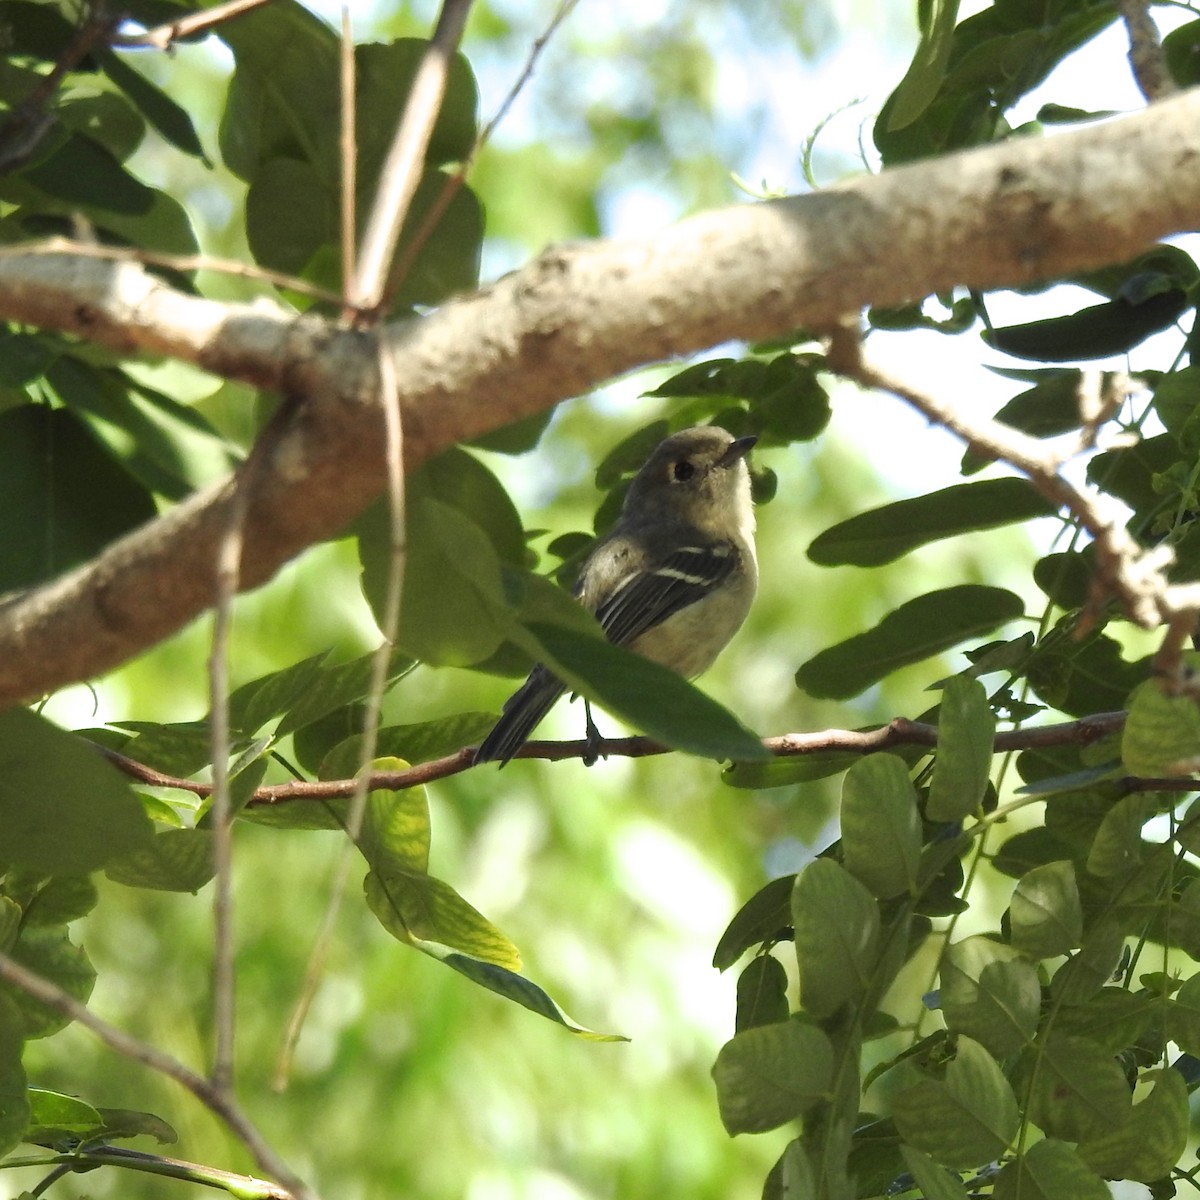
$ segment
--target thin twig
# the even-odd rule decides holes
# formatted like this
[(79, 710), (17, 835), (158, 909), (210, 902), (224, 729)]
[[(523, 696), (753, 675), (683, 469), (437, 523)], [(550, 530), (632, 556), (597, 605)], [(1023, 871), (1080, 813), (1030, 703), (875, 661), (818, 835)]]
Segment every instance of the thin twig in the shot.
[(338, 295), (299, 278), (254, 265), (207, 255), (174, 255), (130, 247), (109, 246), (57, 236), (40, 241), (0, 247), (0, 259), (39, 256), (75, 255), (79, 257), (130, 263), (184, 273), (205, 270), (269, 284), (276, 287), (294, 291), (334, 304), (341, 302)]
[(471, 5), (471, 0), (444, 0), (435, 31), (422, 58), (380, 176), (379, 186), (367, 221), (350, 295), (354, 307), (364, 312), (375, 312), (383, 301), (399, 235), (421, 176), (425, 153), (440, 110), (449, 73)]
[[(793, 733), (763, 739), (763, 745), (778, 757), (795, 757), (834, 751), (872, 753), (903, 745), (937, 745), (938, 726), (898, 718), (883, 726), (867, 730), (830, 729), (808, 733)], [(994, 753), (1060, 745), (1089, 745), (1122, 729), (1127, 716), (1124, 711), (1092, 715), (1078, 720), (996, 733), (993, 744)], [(474, 747), (466, 747), (454, 753), (398, 771), (375, 772), (365, 777), (368, 790), (404, 790), (455, 775), (472, 768)], [(352, 797), (361, 775), (353, 779), (300, 781), (258, 787), (249, 799), (249, 805), (269, 805), (305, 800), (334, 800)], [(95, 748), (127, 775), (145, 785), (184, 791), (203, 797), (211, 794), (212, 784), (168, 775), (99, 745)], [(591, 743), (582, 739), (562, 741), (529, 741), (519, 749), (516, 758), (552, 761), (584, 758)], [(646, 737), (602, 739), (598, 748), (603, 757), (641, 758), (671, 753), (671, 748)]]
[(46, 108), (68, 73), (79, 65), (92, 49), (110, 36), (118, 21), (99, 5), (93, 7), (53, 67), (17, 106), (13, 108), (0, 126), (0, 175), (6, 174), (25, 164), (34, 155), (47, 132), (53, 127), (56, 119)]
[(216, 568), (216, 594), (209, 666), (210, 712), (210, 736), (213, 776), (212, 806), (213, 854), (215, 873), (213, 907), (214, 918), (213, 1005), (215, 1040), (212, 1076), (215, 1087), (227, 1090), (233, 1086), (235, 1031), (235, 954), (233, 920), (232, 843), (233, 814), (229, 788), (229, 763), (231, 742), (229, 708), (229, 645), (234, 602), (238, 589), (250, 479), (254, 457), (252, 453), (245, 472), (234, 477), (228, 525), (219, 545)]
[(390, 543), (389, 567), (380, 626), (382, 641), (372, 659), (369, 685), (364, 705), (360, 767), (353, 782), (353, 791), (345, 825), (347, 839), (339, 858), (327, 908), (307, 965), (303, 987), (287, 1028), (277, 1064), (273, 1085), (280, 1091), (285, 1086), (294, 1049), (321, 978), (364, 821), (371, 780), (370, 764), (375, 757), (384, 696), (387, 689), (388, 673), (398, 635), (406, 549), (405, 489), (403, 463), (403, 433), (394, 362), (384, 336), (378, 338), (380, 398), (385, 424), (385, 444), (388, 487)]
[(1150, 13), (1150, 0), (1118, 0), (1118, 7), (1128, 32), (1130, 47), (1128, 55), (1134, 77), (1145, 99), (1151, 103), (1174, 93), (1177, 88), (1168, 70), (1158, 28)]
[(0, 953), (0, 978), (18, 988), (55, 1011), (88, 1029), (113, 1051), (171, 1079), (190, 1092), (225, 1123), (250, 1152), (259, 1168), (276, 1180), (294, 1200), (316, 1200), (315, 1194), (290, 1169), (266, 1142), (229, 1093), (175, 1059), (103, 1020), (56, 984), (17, 962), (6, 954)]
[(343, 317), (348, 320), (352, 314), (351, 284), (356, 275), (355, 260), (356, 236), (356, 182), (357, 160), (356, 125), (356, 76), (355, 53), (349, 7), (343, 3), (341, 16), (340, 65), (341, 104), (340, 109), (341, 214), (341, 248)]
[(109, 40), (111, 45), (124, 48), (145, 47), (167, 50), (177, 41), (201, 32), (206, 32), (231, 19), (253, 9), (269, 4), (273, 0), (228, 0), (228, 2), (163, 24), (138, 34), (115, 34)]
[(959, 408), (888, 373), (866, 359), (856, 321), (848, 321), (829, 333), (829, 365), (868, 388), (890, 392), (936, 423), (958, 436), (969, 448), (988, 459), (1001, 460), (1018, 469), (1052, 503), (1065, 510), (1092, 538), (1096, 547), (1097, 568), (1093, 596), (1079, 623), (1081, 635), (1097, 618), (1111, 594), (1117, 598), (1128, 619), (1150, 630), (1162, 624), (1171, 608), (1166, 572), (1173, 554), (1165, 545), (1143, 549), (1124, 527), (1122, 513), (1101, 494), (1077, 489), (1060, 474), (1062, 463), (1078, 449), (1074, 443), (1066, 455), (1057, 454), (1043, 442), (997, 421), (966, 417)]
[(556, 31), (577, 5), (580, 0), (560, 0), (559, 5), (543, 33), (534, 41), (521, 71), (493, 116), (481, 130), (467, 156), (448, 179), (397, 258), (390, 277), (389, 288), (394, 287), (397, 281), (407, 278), (418, 254), (431, 236), (454, 197), (463, 184), (472, 166), (500, 123), (532, 76), (538, 60)]

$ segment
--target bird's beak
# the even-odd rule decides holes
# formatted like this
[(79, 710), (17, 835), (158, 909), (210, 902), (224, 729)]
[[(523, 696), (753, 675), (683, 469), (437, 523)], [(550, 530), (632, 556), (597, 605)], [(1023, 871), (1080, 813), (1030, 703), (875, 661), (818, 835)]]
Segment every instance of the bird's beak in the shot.
[(741, 459), (751, 450), (758, 440), (756, 436), (751, 435), (734, 440), (717, 462), (718, 467), (728, 468)]

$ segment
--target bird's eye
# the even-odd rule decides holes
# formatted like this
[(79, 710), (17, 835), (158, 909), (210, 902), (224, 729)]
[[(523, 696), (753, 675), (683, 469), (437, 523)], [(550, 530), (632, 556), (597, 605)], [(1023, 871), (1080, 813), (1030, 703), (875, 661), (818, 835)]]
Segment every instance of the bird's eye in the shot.
[(682, 460), (675, 463), (673, 467), (673, 476), (676, 481), (685, 482), (693, 477), (696, 469), (693, 463), (687, 460)]

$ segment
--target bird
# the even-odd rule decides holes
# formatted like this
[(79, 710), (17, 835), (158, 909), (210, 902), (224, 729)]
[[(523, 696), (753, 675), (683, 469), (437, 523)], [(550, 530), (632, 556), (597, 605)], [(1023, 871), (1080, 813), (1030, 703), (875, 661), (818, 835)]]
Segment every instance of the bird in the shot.
[[(593, 548), (581, 568), (574, 591), (575, 599), (595, 616), (609, 641), (692, 678), (706, 670), (745, 620), (757, 589), (758, 571), (754, 540), (755, 520), (746, 456), (758, 439), (754, 436), (735, 437), (719, 426), (695, 426), (672, 434), (659, 443), (631, 481), (618, 522)], [(497, 760), (502, 768), (517, 752), (567, 687), (548, 667), (539, 663), (505, 704), (498, 722), (472, 755), (474, 765)], [(600, 740), (585, 700), (588, 740), (593, 748)], [(595, 762), (594, 750), (583, 761)]]

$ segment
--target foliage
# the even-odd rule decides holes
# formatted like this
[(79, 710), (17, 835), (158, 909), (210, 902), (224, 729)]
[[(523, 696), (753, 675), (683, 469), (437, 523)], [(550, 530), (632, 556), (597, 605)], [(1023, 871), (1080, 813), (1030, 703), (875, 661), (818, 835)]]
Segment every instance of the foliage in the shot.
[[(840, 774), (839, 837), (748, 897), (714, 950), (714, 966), (738, 971), (735, 1025), (714, 1063), (715, 1112), (731, 1135), (794, 1129), (765, 1180), (765, 1196), (1106, 1196), (1105, 1180), (1139, 1180), (1161, 1195), (1196, 1184), (1184, 1158), (1200, 1048), (1200, 839), (1187, 795), (1200, 737), (1193, 654), (1165, 689), (1114, 602), (1096, 603), (1097, 556), (1078, 520), (970, 448), (959, 481), (869, 508), (837, 468), (812, 462), (813, 496), (793, 496), (764, 465), (754, 479), (764, 519), (764, 564), (780, 561), (773, 625), (805, 650), (794, 674), (805, 708), (772, 698), (754, 711), (782, 720), (881, 722), (908, 679), (938, 690), (937, 703), (912, 717), (935, 729), (935, 741), (772, 757), (742, 720), (690, 683), (606, 644), (563, 589), (593, 538), (616, 517), (630, 475), (665, 433), (707, 421), (756, 437), (773, 462), (828, 434), (833, 382), (823, 346), (802, 330), (658, 377), (645, 389), (646, 420), (598, 423), (599, 408), (521, 423), (430, 461), (408, 479), (403, 624), (386, 673), (391, 697), (371, 768), (402, 773), (477, 743), (495, 717), (477, 709), (536, 661), (549, 662), (575, 690), (677, 751), (616, 798), (572, 775), (478, 772), (446, 786), (450, 806), (413, 781), (373, 791), (355, 843), (366, 865), (361, 917), (458, 974), (397, 999), (426, 1033), (447, 1004), (469, 1011), (453, 1038), (468, 1042), (484, 1023), (543, 1017), (556, 1042), (543, 1093), (577, 1100), (600, 1047), (627, 1034), (596, 981), (553, 962), (546, 985), (525, 975), (516, 942), (452, 884), (486, 835), (484, 808), (529, 785), (544, 806), (574, 805), (550, 820), (574, 867), (547, 885), (540, 915), (571, 921), (583, 865), (605, 854), (606, 803), (708, 789), (715, 818), (687, 811), (678, 825), (731, 858), (748, 893), (756, 856), (779, 828), (811, 843)], [(216, 27), (235, 65), (217, 129), (203, 128), (136, 61), (82, 35), (57, 5), (0, 0), (5, 53), (0, 78), (0, 237), (7, 244), (84, 229), (98, 245), (186, 255), (200, 244), (187, 206), (141, 179), (130, 158), (147, 134), (175, 158), (219, 162), (244, 189), (243, 237), (254, 262), (331, 290), (340, 287), (336, 37), (317, 18), (285, 0)], [(70, 927), (100, 905), (153, 926), (213, 879), (214, 819), (202, 779), (212, 768), (212, 721), (175, 719), (164, 700), (147, 716), (69, 732), (29, 709), (0, 714), (0, 951), (84, 1003), (97, 974)], [(147, 367), (46, 330), (0, 330), (0, 588), (26, 589), (56, 578), (244, 457), (221, 396), (188, 405), (148, 382)], [(1200, 273), (1179, 247), (1073, 280), (1103, 301), (1054, 318), (995, 328), (984, 294), (941, 296), (948, 321), (915, 307), (870, 313), (874, 330), (982, 331), (987, 346), (1036, 365), (1005, 369), (1014, 391), (995, 419), (1041, 439), (1079, 431), (1082, 370), (1166, 330), (1176, 345), (1138, 378), (1149, 400), (1107, 416), (1086, 468), (1089, 485), (1124, 505), (1134, 539), (1174, 550), (1173, 580), (1199, 576), (1195, 335), (1188, 331)], [(278, 662), (231, 692), (229, 758), (238, 842), (260, 852), (258, 902), (273, 915), (318, 920), (289, 860), (298, 839), (347, 828), (346, 797), (277, 796), (263, 785), (345, 780), (360, 770), (371, 656), (299, 652), (293, 639)], [(883, 166), (1039, 131), (1009, 126), (1010, 110), (1117, 14), (1112, 0), (1002, 0), (960, 22), (954, 0), (919, 5), (923, 34), (911, 67), (874, 124)], [(132, 1163), (113, 1140), (175, 1132), (150, 1113), (100, 1107), (98, 1065), (48, 1089), (30, 1064), (60, 1078), (76, 1064), (35, 1046), (71, 1022), (9, 981), (0, 986), (0, 1151), (46, 1169)], [(477, 191), (450, 178), (473, 145), (479, 122), (476, 76), (458, 57), (399, 251), (408, 268), (389, 299), (392, 315), (411, 315), (479, 282), (486, 212), (506, 209), (495, 158), (484, 157)], [(357, 196), (365, 213), (423, 44), (403, 35), (357, 48)], [(514, 499), (525, 452), (586, 447), (600, 500), (563, 482), (551, 540), (526, 528)], [(352, 563), (318, 582), (321, 596), (359, 573), (367, 606), (382, 613), (391, 553), (389, 515), (382, 505), (362, 515), (338, 548)], [(919, 556), (1039, 519), (1059, 522), (1058, 542), (1017, 585), (983, 554)], [(997, 754), (996, 731), (1081, 718), (1060, 741)], [(1181, 83), (1191, 83), (1198, 21), (1167, 39), (1167, 61)], [(582, 232), (596, 232), (595, 200), (562, 188), (553, 199)], [(806, 589), (835, 599), (799, 615), (791, 562), (807, 536)], [(251, 1195), (256, 1182), (189, 1164), (182, 1178)], [(148, 26), (185, 10), (172, 0), (129, 0), (124, 10)], [(588, 1003), (598, 1034), (567, 1016), (551, 994), (565, 986)], [(815, 567), (859, 569), (854, 594), (822, 591)], [(1126, 708), (1122, 733), (1095, 739), (1085, 719)], [(629, 1194), (668, 1195), (670, 1180), (622, 1177)], [(673, 95), (705, 93), (704, 71), (680, 68)], [(201, 289), (201, 275), (157, 258), (174, 287)], [(428, 1163), (414, 1191), (452, 1190)], [(36, 89), (58, 62), (71, 64), (48, 98)], [(329, 302), (282, 288), (287, 301), (325, 313)], [(1057, 107), (1042, 122), (1084, 121), (1095, 115)], [(137, 1169), (173, 1174), (167, 1160), (143, 1153)], [(643, 122), (626, 143), (668, 144)], [(609, 913), (615, 873), (589, 899)], [(516, 1004), (499, 1019), (487, 991)], [(137, 763), (160, 774), (134, 786)], [(612, 988), (624, 985), (620, 940)], [(591, 112), (596, 125), (636, 124)]]

